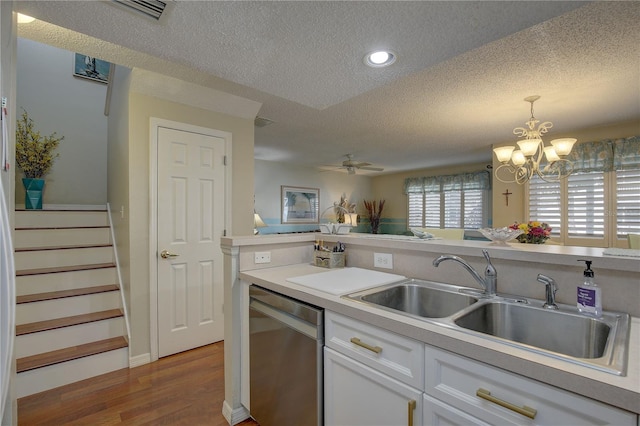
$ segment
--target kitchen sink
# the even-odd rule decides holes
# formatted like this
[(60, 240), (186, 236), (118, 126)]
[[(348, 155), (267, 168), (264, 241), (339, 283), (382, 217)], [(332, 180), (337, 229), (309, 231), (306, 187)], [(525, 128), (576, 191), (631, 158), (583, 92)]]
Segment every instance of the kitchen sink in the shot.
[(351, 294), (348, 298), (375, 305), (386, 309), (424, 318), (439, 318), (448, 317), (464, 309), (477, 302), (478, 298), (468, 294), (460, 293), (461, 289), (473, 292), (474, 290), (427, 281), (415, 280), (409, 280)]
[(474, 335), (532, 352), (617, 375), (626, 375), (626, 369), (630, 318), (629, 314), (605, 311), (600, 318), (589, 317), (578, 312), (575, 306), (559, 304), (559, 310), (542, 308), (544, 301), (523, 299), (515, 296), (489, 296), (476, 289), (423, 280), (409, 279), (389, 284), (350, 294), (342, 297), (381, 309), (416, 318), (427, 322)]
[(525, 345), (540, 350), (567, 357), (571, 360), (581, 359), (587, 365), (617, 374), (624, 374), (626, 343), (628, 336), (629, 315), (619, 313), (606, 313), (600, 318), (589, 317), (579, 313), (574, 307), (561, 305), (561, 310), (552, 310), (530, 305), (526, 305), (497, 300), (492, 300), (468, 310), (453, 318), (453, 323), (461, 328), (504, 339), (510, 342)]

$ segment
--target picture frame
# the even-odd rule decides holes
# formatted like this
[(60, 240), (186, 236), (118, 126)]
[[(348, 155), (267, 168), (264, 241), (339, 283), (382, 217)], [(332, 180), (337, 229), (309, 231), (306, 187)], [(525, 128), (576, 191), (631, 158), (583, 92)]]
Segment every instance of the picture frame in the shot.
[(284, 224), (302, 224), (319, 223), (319, 188), (312, 188), (288, 186), (281, 186), (281, 187), (281, 222)]
[(106, 84), (108, 81), (111, 63), (91, 56), (75, 53), (74, 58), (74, 69), (73, 76)]

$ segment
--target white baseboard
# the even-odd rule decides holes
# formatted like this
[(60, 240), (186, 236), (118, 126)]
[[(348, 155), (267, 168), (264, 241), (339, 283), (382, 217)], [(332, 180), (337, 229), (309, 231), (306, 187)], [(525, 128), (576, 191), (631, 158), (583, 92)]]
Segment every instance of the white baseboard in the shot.
[(150, 353), (145, 353), (147, 354), (142, 354), (134, 357), (130, 357), (129, 360), (129, 368), (134, 368), (143, 365), (148, 364), (151, 362), (151, 358)]
[[(43, 210), (106, 210), (106, 204), (88, 205), (82, 204), (83, 205), (66, 204), (43, 204)], [(22, 204), (16, 204), (15, 207), (16, 210), (24, 210), (26, 205)]]
[(225, 418), (230, 425), (234, 425), (239, 423), (249, 418), (250, 414), (248, 410), (243, 406), (238, 407), (234, 411), (231, 407), (226, 400), (223, 403), (222, 413)]

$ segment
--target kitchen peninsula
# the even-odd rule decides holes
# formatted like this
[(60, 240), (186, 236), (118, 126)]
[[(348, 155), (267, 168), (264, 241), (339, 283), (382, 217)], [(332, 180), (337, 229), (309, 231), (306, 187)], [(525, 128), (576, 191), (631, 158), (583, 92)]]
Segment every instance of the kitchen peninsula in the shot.
[[(408, 237), (363, 234), (323, 235), (317, 233), (223, 238), (222, 247), (225, 257), (225, 399), (223, 414), (232, 425), (248, 417), (248, 335), (247, 313), (249, 284), (255, 284), (337, 314), (425, 344), (436, 351), (441, 351), (508, 372), (536, 383), (560, 390), (603, 407), (608, 406), (631, 415), (637, 424), (640, 406), (640, 262), (638, 258), (604, 255), (604, 249), (594, 248), (517, 244), (498, 246), (482, 241), (425, 240)], [(577, 260), (592, 259), (597, 282), (602, 286), (604, 311), (626, 312), (632, 315), (626, 376), (619, 376), (525, 350), (476, 335), (445, 328), (421, 320), (358, 303), (324, 291), (288, 282), (289, 278), (330, 271), (312, 266), (314, 243), (318, 237), (330, 246), (340, 241), (346, 245), (346, 266), (393, 273), (407, 277), (477, 288), (477, 284), (471, 275), (458, 265), (442, 265), (437, 268), (432, 265), (432, 260), (443, 254), (459, 255), (478, 271), (483, 271), (485, 264), (482, 249), (488, 250), (498, 275), (497, 290), (499, 294), (516, 295), (536, 302), (544, 300), (545, 287), (536, 281), (537, 274), (542, 273), (554, 279), (559, 287), (556, 298), (559, 303), (575, 305), (576, 286), (581, 282), (583, 266)], [(391, 269), (374, 268), (374, 253), (392, 254)], [(270, 252), (270, 263), (255, 263), (255, 252)]]

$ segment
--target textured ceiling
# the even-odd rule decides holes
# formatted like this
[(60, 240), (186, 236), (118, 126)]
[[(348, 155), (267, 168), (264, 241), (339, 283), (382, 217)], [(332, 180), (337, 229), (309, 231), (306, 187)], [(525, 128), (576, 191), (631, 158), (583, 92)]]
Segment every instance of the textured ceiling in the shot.
[[(374, 163), (389, 172), (491, 160), (491, 144), (513, 141), (512, 128), (523, 125), (530, 113), (524, 97), (535, 94), (543, 96), (536, 104), (536, 117), (555, 122), (549, 137), (568, 131), (640, 118), (640, 2), (540, 2), (518, 1), (488, 2), (364, 2), (172, 1), (160, 22), (145, 19), (107, 2), (17, 1), (15, 9), (44, 21), (18, 27), (20, 36), (99, 57), (129, 67), (154, 71), (263, 103), (259, 114), (276, 122), (256, 130), (255, 155), (257, 159), (297, 162), (311, 166), (341, 163), (344, 154), (353, 153), (356, 160)], [(388, 68), (370, 69), (363, 64), (364, 53), (379, 48), (392, 49), (398, 56), (397, 62)]]

